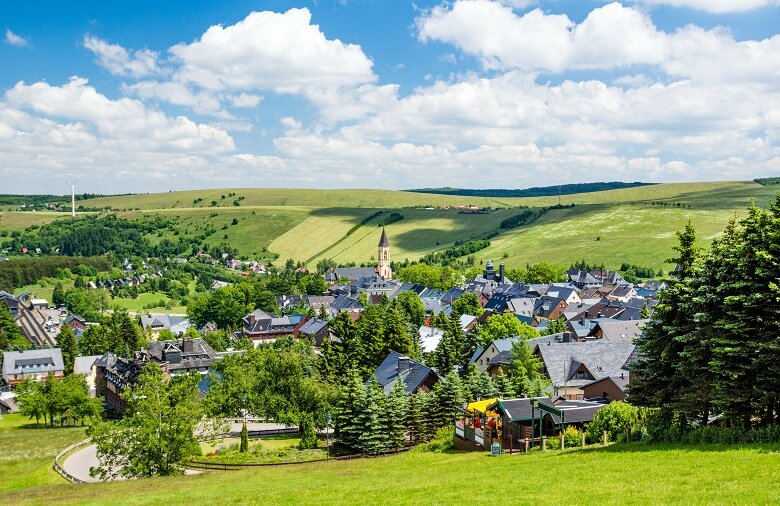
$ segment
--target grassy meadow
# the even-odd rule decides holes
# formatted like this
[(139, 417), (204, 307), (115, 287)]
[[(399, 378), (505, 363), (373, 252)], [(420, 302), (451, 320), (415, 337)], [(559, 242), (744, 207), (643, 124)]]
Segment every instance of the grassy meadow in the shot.
[(0, 487), (0, 504), (8, 504), (3, 498), (2, 494), (10, 491), (45, 485), (61, 484), (65, 482), (52, 468), (53, 459), (63, 449), (76, 442), (86, 438), (84, 427), (44, 427), (42, 421), (39, 426), (18, 414), (0, 416)]
[(634, 444), (491, 458), (485, 453), (424, 453), (415, 451), (400, 455), (370, 459), (255, 468), (239, 471), (214, 471), (195, 476), (145, 479), (140, 483), (135, 481), (77, 485), (62, 483), (0, 495), (0, 503), (20, 505), (55, 504), (115, 504), (132, 505), (159, 504), (284, 504), (296, 505), (387, 504), (576, 504), (589, 505), (680, 504), (690, 505), (731, 504), (778, 504), (780, 491), (775, 485), (780, 479), (780, 447), (769, 445), (743, 447), (704, 446), (696, 447), (671, 447)]
[[(209, 230), (205, 243), (213, 246), (227, 242), (245, 256), (282, 262), (289, 258), (306, 262), (311, 268), (319, 259), (332, 258), (339, 262), (373, 262), (379, 236), (378, 223), (394, 212), (402, 213), (404, 219), (387, 226), (392, 258), (414, 260), (426, 254), (497, 230), (501, 221), (519, 211), (518, 206), (538, 207), (558, 204), (558, 196), (523, 198), (501, 198), (465, 197), (380, 190), (216, 189), (96, 198), (80, 202), (87, 207), (111, 207), (127, 218), (156, 214), (174, 218), (176, 231), (163, 231), (148, 237), (153, 242), (179, 234), (200, 235)], [(546, 260), (565, 266), (580, 259), (617, 268), (623, 262), (667, 270), (665, 260), (671, 256), (676, 232), (691, 219), (704, 246), (719, 234), (731, 216), (743, 214), (752, 199), (763, 205), (778, 189), (751, 182), (705, 182), (664, 184), (561, 196), (561, 202), (576, 207), (552, 210), (534, 222), (514, 229), (503, 231), (491, 239), (492, 245), (476, 255), (479, 260), (504, 261), (509, 268)], [(55, 213), (0, 213), (0, 233), (7, 233), (60, 216)], [(481, 215), (459, 214), (454, 210), (424, 208), (465, 205), (502, 208), (495, 213)], [(365, 219), (378, 211), (383, 214), (356, 228)]]

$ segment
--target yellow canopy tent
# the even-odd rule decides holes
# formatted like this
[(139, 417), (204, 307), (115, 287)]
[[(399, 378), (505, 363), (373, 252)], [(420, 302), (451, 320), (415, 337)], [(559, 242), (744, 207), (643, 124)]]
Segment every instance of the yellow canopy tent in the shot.
[(492, 398), (479, 401), (473, 402), (467, 405), (467, 410), (471, 413), (476, 413), (474, 412), (482, 413), (490, 417), (498, 417), (497, 413), (487, 410), (488, 407), (498, 401), (496, 398)]

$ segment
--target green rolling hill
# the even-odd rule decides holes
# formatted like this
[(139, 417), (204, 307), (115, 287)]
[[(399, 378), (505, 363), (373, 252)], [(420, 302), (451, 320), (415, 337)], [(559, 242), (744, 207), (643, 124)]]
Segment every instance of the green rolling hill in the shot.
[[(624, 262), (662, 269), (675, 241), (675, 232), (691, 219), (704, 245), (718, 235), (730, 217), (743, 212), (753, 198), (761, 206), (776, 193), (777, 188), (752, 182), (711, 182), (662, 184), (561, 196), (561, 203), (575, 207), (551, 209), (529, 224), (508, 230), (500, 230), (501, 221), (523, 211), (521, 207), (539, 208), (558, 204), (558, 196), (519, 198), (470, 197), (378, 190), (220, 189), (102, 197), (79, 202), (87, 208), (112, 208), (123, 217), (134, 218), (158, 213), (176, 219), (179, 234), (198, 234), (212, 228), (207, 244), (229, 243), (245, 255), (300, 260), (312, 265), (321, 258), (332, 258), (340, 262), (372, 262), (379, 233), (378, 224), (395, 212), (404, 218), (387, 226), (394, 260), (416, 259), (427, 253), (449, 247), (456, 242), (493, 235), (490, 247), (477, 253), (478, 260), (504, 261), (510, 268), (544, 260), (564, 265), (580, 259), (615, 267)], [(0, 214), (0, 235), (66, 217), (61, 213), (4, 212)], [(464, 214), (445, 208), (467, 205), (496, 208), (490, 214)]]

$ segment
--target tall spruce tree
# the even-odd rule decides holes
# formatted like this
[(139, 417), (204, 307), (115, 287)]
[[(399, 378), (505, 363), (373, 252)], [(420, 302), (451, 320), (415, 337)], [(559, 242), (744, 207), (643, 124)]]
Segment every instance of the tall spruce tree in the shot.
[(412, 355), (414, 351), (414, 344), (408, 330), (408, 326), (403, 314), (399, 309), (396, 304), (391, 304), (387, 306), (385, 315), (382, 357), (386, 356), (390, 351), (395, 351), (403, 355), (408, 356)]
[(356, 369), (351, 369), (348, 373), (348, 378), (336, 404), (335, 415), (335, 443), (348, 453), (360, 453), (360, 435), (363, 429), (358, 418), (366, 403), (364, 386)]
[(686, 380), (687, 388), (678, 391), (671, 404), (675, 409), (685, 414), (686, 418), (698, 419), (700, 423), (706, 425), (713, 408), (717, 375), (713, 366), (714, 355), (713, 351), (721, 331), (717, 322), (721, 315), (723, 300), (727, 296), (735, 280), (735, 249), (741, 238), (735, 219), (731, 219), (723, 235), (713, 242), (711, 249), (703, 257), (701, 267), (689, 281), (688, 287), (691, 298), (684, 302), (684, 309), (694, 316), (695, 326), (688, 329), (689, 333), (680, 333), (676, 338), (681, 347), (679, 368), (677, 374)]
[(387, 424), (385, 430), (388, 436), (388, 448), (393, 449), (400, 448), (406, 445), (406, 417), (408, 410), (409, 400), (406, 394), (406, 387), (404, 382), (399, 379), (394, 382), (388, 395), (385, 400), (385, 420)]
[(695, 332), (696, 324), (688, 306), (691, 296), (690, 283), (696, 272), (699, 249), (696, 245), (696, 236), (694, 226), (689, 222), (683, 231), (678, 231), (678, 245), (674, 247), (677, 256), (669, 260), (675, 267), (667, 282), (667, 287), (659, 295), (659, 301), (654, 310), (653, 318), (647, 325), (638, 341), (638, 346), (641, 359), (635, 366), (635, 377), (630, 388), (632, 401), (640, 405), (660, 407), (668, 414), (673, 408), (679, 390), (688, 387), (688, 381), (680, 374), (682, 343), (678, 338)]
[(357, 417), (361, 430), (358, 436), (358, 444), (361, 452), (371, 454), (378, 454), (388, 449), (390, 436), (386, 430), (388, 426), (386, 407), (387, 400), (382, 389), (373, 374), (365, 386), (364, 404)]
[(721, 317), (716, 324), (718, 333), (715, 341), (713, 367), (717, 375), (718, 403), (728, 420), (749, 427), (753, 415), (759, 416), (764, 424), (773, 422), (778, 399), (777, 380), (772, 374), (777, 371), (776, 360), (778, 325), (778, 304), (776, 292), (771, 286), (776, 286), (778, 277), (777, 258), (772, 256), (772, 251), (778, 251), (772, 241), (776, 239), (778, 223), (773, 214), (752, 204), (746, 217), (740, 221), (740, 237), (728, 258), (731, 262), (724, 260), (725, 265), (734, 269), (735, 280), (728, 286), (728, 292), (723, 298)]
[(407, 406), (406, 420), (406, 425), (410, 444), (415, 445), (421, 444), (427, 440), (427, 431), (425, 420), (425, 413), (428, 394), (423, 392), (419, 392), (410, 396)]
[(458, 409), (464, 402), (463, 386), (459, 376), (454, 372), (450, 372), (443, 381), (436, 384), (433, 391), (433, 424), (435, 429), (448, 426), (454, 422), (458, 415)]
[(367, 374), (373, 371), (381, 362), (385, 358), (384, 327), (384, 307), (380, 305), (369, 305), (362, 311), (360, 319), (356, 322), (357, 348), (356, 364)]
[(61, 351), (64, 367), (64, 372), (66, 376), (72, 374), (74, 370), (75, 359), (78, 353), (76, 338), (71, 327), (67, 325), (63, 325), (57, 339), (57, 344)]

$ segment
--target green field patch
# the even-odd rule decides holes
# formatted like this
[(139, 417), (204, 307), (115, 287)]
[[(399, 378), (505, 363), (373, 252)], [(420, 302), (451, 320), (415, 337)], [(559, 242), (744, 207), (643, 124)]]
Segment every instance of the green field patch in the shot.
[[(61, 450), (86, 437), (84, 427), (45, 427), (42, 422), (39, 426), (18, 414), (0, 416), (0, 477), (0, 494), (14, 490), (51, 484), (64, 483), (63, 479), (52, 470), (53, 459)], [(0, 504), (6, 504), (0, 497)]]
[[(64, 213), (50, 212), (22, 212), (6, 211), (0, 213), (0, 231), (10, 232), (23, 230), (34, 225), (40, 226), (56, 220), (69, 217), (69, 215)], [(4, 239), (0, 236), (0, 243)]]
[(733, 210), (707, 210), (670, 207), (653, 207), (630, 205), (581, 205), (573, 208), (552, 210), (531, 225), (506, 232), (491, 240), (491, 246), (477, 254), (480, 260), (504, 261), (508, 267), (520, 267), (530, 263), (544, 261), (566, 266), (580, 259), (597, 264), (604, 262), (608, 268), (618, 268), (622, 262), (660, 269), (668, 270), (665, 260), (671, 257), (676, 240), (675, 231), (683, 228), (690, 218), (696, 229), (703, 245), (719, 234), (730, 217), (734, 214)]
[[(547, 451), (527, 455), (490, 457), (485, 452), (465, 453), (434, 453), (412, 452), (394, 456), (350, 461), (335, 461), (287, 466), (252, 468), (240, 471), (211, 472), (195, 476), (150, 479), (81, 486), (47, 486), (0, 496), (0, 502), (11, 504), (177, 504), (280, 504), (284, 505), (399, 504), (426, 504), (437, 505), (495, 503), (498, 495), (505, 504), (577, 504), (590, 505), (663, 504), (699, 505), (722, 504), (776, 504), (780, 499), (780, 492), (774, 485), (779, 477), (780, 455), (777, 444), (746, 447), (702, 446), (651, 446), (621, 445), (563, 452)], [(565, 480), (566, 486), (551, 486), (551, 480)]]

